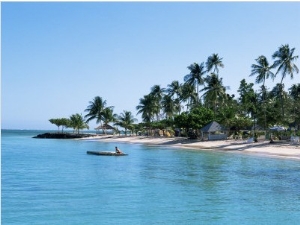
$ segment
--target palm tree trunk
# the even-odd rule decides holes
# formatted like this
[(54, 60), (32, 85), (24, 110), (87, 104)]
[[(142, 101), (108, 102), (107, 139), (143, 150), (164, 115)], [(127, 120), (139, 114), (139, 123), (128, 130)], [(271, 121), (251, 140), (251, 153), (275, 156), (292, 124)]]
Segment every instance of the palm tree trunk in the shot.
[(215, 121), (216, 113), (216, 107), (217, 103), (218, 102), (214, 101), (214, 119)]
[(264, 79), (263, 86), (263, 97), (264, 111), (264, 130), (266, 130), (266, 101), (265, 97), (266, 97), (265, 85), (265, 81)]
[(199, 90), (199, 86), (198, 84), (196, 89), (197, 93), (197, 106), (199, 103), (199, 92), (198, 88)]
[(267, 128), (266, 123), (266, 103), (264, 100), (264, 121), (265, 119), (264, 124), (264, 130), (266, 130), (266, 126)]
[(281, 88), (280, 92), (281, 102), (282, 116), (282, 122), (284, 122), (284, 104), (283, 100), (284, 102), (283, 95), (283, 86), (282, 81), (283, 83), (283, 78), (282, 76), (281, 83), (280, 90)]
[(284, 121), (284, 109), (283, 104), (284, 106), (283, 101), (283, 95), (282, 97), (283, 93), (281, 93), (281, 102), (282, 116), (282, 121)]

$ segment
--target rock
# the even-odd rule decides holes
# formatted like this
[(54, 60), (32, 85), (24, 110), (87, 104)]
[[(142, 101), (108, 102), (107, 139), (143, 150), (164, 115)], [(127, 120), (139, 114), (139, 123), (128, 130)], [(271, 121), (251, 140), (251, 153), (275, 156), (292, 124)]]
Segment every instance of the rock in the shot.
[(35, 138), (39, 138), (56, 139), (67, 139), (82, 138), (96, 136), (93, 134), (84, 134), (68, 133), (43, 133), (45, 134), (40, 134), (36, 136), (32, 137)]

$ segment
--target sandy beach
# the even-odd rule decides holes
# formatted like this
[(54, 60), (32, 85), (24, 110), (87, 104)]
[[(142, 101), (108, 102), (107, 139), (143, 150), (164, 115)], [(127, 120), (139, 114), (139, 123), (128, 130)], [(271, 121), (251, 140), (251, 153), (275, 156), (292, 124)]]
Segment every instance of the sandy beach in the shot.
[(106, 135), (104, 136), (98, 136), (87, 139), (90, 139), (105, 142), (120, 142), (137, 144), (156, 145), (160, 145), (173, 147), (185, 149), (206, 150), (212, 150), (232, 152), (238, 152), (244, 154), (254, 154), (263, 156), (280, 157), (292, 159), (300, 160), (300, 143), (295, 143), (287, 141), (276, 141), (273, 143), (263, 140), (259, 140), (258, 142), (254, 142), (248, 143), (247, 140), (228, 140), (208, 141), (192, 140), (185, 138), (176, 137), (172, 138), (160, 137), (130, 136), (122, 136)]

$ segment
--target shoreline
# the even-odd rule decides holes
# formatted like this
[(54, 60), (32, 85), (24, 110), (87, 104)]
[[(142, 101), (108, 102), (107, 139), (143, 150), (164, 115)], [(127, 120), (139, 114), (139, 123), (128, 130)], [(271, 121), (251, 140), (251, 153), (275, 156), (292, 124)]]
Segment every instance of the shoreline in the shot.
[(106, 142), (119, 142), (137, 144), (141, 144), (161, 146), (165, 146), (184, 149), (205, 150), (231, 152), (250, 154), (263, 156), (267, 156), (279, 158), (286, 158), (291, 159), (300, 160), (300, 143), (296, 143), (285, 141), (277, 141), (273, 143), (263, 140), (259, 140), (258, 142), (254, 142), (248, 143), (247, 140), (223, 140), (205, 141), (186, 139), (188, 138), (174, 137), (170, 138), (166, 137), (156, 137), (134, 136), (124, 136), (104, 135), (94, 137), (82, 138), (79, 140), (86, 140)]

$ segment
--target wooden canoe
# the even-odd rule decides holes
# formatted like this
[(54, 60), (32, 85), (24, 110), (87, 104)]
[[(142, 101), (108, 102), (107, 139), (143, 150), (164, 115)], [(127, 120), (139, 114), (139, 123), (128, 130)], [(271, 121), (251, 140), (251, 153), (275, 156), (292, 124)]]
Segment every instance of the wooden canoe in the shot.
[(87, 154), (96, 155), (111, 156), (126, 156), (129, 154), (121, 153), (112, 152), (102, 151), (87, 151)]

